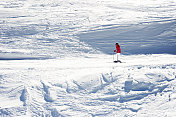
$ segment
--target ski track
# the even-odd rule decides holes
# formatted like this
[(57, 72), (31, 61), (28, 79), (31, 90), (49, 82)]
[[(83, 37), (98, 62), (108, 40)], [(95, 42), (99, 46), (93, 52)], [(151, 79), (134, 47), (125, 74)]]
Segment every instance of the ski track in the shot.
[[(83, 61), (85, 68), (75, 69), (71, 69), (69, 75), (64, 73), (68, 72), (68, 67), (66, 67), (61, 70), (59, 66), (54, 66), (52, 65), (61, 62), (60, 60), (40, 60), (39, 62), (31, 61), (31, 64), (26, 65), (27, 60), (23, 62), (19, 61), (13, 62), (11, 61), (6, 68), (2, 67), (0, 69), (7, 69), (3, 72), (1, 71), (0, 81), (1, 85), (1, 100), (6, 101), (1, 103), (0, 114), (2, 116), (16, 116), (20, 115), (29, 116), (51, 116), (55, 117), (60, 116), (117, 116), (119, 112), (120, 116), (141, 116), (151, 114), (157, 115), (155, 113), (165, 107), (165, 106), (174, 111), (175, 107), (169, 105), (175, 102), (175, 94), (176, 72), (175, 73), (176, 63), (168, 62), (168, 64), (158, 64), (160, 63), (141, 65), (143, 64), (133, 64), (129, 61), (130, 56), (122, 56), (127, 60), (126, 63), (120, 63), (114, 64), (102, 59), (101, 61), (96, 64), (102, 66), (102, 70), (98, 67), (94, 67), (94, 63), (87, 60)], [(93, 69), (94, 74), (88, 72), (88, 74), (83, 73), (78, 75), (76, 71), (82, 72), (89, 71)], [(65, 65), (72, 67), (72, 63), (71, 60), (66, 60)], [(175, 56), (167, 55), (163, 55), (162, 59), (170, 57), (171, 61)], [(168, 108), (167, 111), (162, 111), (158, 116), (163, 115), (167, 115)], [(9, 100), (11, 102), (16, 102), (16, 105), (5, 103)], [(18, 66), (19, 70), (13, 68), (17, 64), (21, 64), (21, 67)], [(156, 59), (157, 55), (152, 55), (151, 59)], [(51, 64), (44, 67), (43, 66), (46, 62)], [(66, 78), (59, 79), (59, 75)], [(150, 110), (151, 106), (155, 111)], [(72, 77), (70, 80), (66, 77)], [(144, 58), (149, 56), (142, 56)], [(32, 69), (30, 65), (34, 66)], [(7, 64), (3, 62), (5, 66)]]
[[(1, 0), (0, 3), (0, 95), (0, 116), (5, 117), (14, 117), (18, 116), (33, 117), (75, 117), (79, 116), (94, 117), (100, 116), (117, 117), (138, 117), (152, 116), (156, 117), (167, 116), (172, 117), (176, 116), (175, 110), (176, 98), (176, 54), (176, 38), (176, 13), (176, 2), (172, 0), (147, 0), (143, 1), (135, 0), (69, 0), (60, 0), (26, 0)], [(121, 44), (123, 55), (119, 56), (123, 63), (112, 63), (112, 54), (114, 45), (117, 41)]]

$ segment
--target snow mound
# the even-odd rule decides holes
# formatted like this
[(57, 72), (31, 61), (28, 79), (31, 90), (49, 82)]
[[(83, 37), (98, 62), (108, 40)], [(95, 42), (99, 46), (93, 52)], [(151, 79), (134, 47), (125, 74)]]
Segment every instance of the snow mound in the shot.
[[(175, 68), (176, 70), (175, 56), (173, 55), (152, 55), (122, 56), (126, 63), (114, 63), (108, 60), (113, 56), (104, 55), (105, 58), (85, 58), (59, 59), (55, 59), (40, 61), (31, 60), (30, 62), (25, 61), (0, 61), (1, 65), (0, 69), (4, 69), (0, 73), (0, 81), (1, 85), (0, 89), (0, 99), (2, 100), (0, 104), (0, 116), (19, 116), (17, 115), (25, 116), (77, 116), (78, 114), (81, 116), (119, 116), (117, 115), (124, 116), (131, 115), (135, 116), (152, 115), (161, 116), (174, 115), (174, 113), (169, 113), (175, 110), (175, 101), (176, 97), (175, 93), (176, 75)], [(134, 59), (130, 60), (132, 56)], [(162, 61), (158, 61), (159, 58)], [(16, 67), (17, 63), (19, 67)], [(161, 63), (164, 61), (165, 64)]]

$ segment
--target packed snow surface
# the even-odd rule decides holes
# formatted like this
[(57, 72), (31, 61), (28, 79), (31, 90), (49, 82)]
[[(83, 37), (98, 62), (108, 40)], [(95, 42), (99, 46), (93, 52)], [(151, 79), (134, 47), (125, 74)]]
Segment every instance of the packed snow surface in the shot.
[[(141, 117), (163, 117), (172, 117), (176, 116), (176, 25), (176, 1), (172, 0), (77, 0), (1, 0), (0, 3), (0, 116), (5, 117), (14, 117), (18, 116), (33, 117), (67, 117), (72, 116), (79, 117), (97, 117), (101, 116), (116, 117)], [(113, 53), (116, 41), (121, 45), (122, 53), (120, 57), (121, 63), (113, 63), (114, 56)]]
[(155, 116), (174, 116), (176, 107), (176, 69), (176, 55), (140, 55), (122, 56), (124, 63), (112, 63), (112, 56), (106, 55), (98, 55), (94, 58), (69, 58), (45, 60), (28, 60), (0, 61), (1, 66), (0, 68), (1, 72), (0, 79), (1, 87), (0, 94), (1, 106), (0, 112), (1, 116), (22, 116), (20, 115), (31, 116), (90, 116), (144, 116), (148, 115)]

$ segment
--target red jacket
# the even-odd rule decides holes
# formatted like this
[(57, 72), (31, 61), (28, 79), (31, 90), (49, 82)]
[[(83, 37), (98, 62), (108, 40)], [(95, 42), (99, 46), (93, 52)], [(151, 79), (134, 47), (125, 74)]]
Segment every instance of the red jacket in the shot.
[(116, 50), (114, 50), (114, 52), (119, 53), (121, 53), (120, 45), (116, 45)]

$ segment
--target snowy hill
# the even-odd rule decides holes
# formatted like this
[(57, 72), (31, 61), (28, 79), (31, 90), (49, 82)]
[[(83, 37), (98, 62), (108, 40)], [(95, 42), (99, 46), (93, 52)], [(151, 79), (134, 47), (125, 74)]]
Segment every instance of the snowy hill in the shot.
[[(25, 116), (29, 117), (36, 116), (52, 117), (83, 116), (91, 117), (106, 116), (111, 117), (152, 116), (159, 117), (163, 116), (172, 117), (176, 116), (176, 57), (176, 2), (172, 0), (93, 0), (25, 0), (1, 0), (0, 3), (0, 116), (5, 117)], [(113, 52), (116, 42), (120, 43), (122, 50), (122, 54), (120, 57), (121, 63), (113, 63)]]

